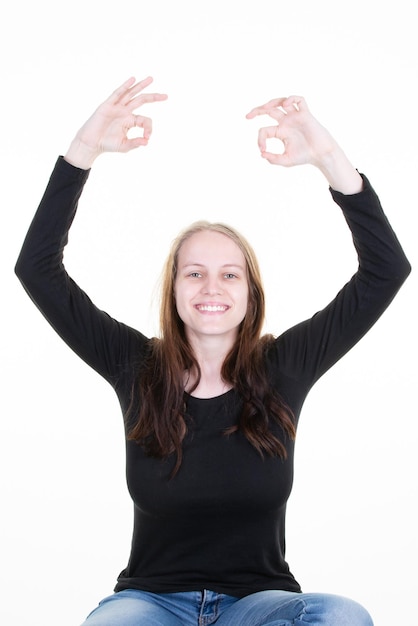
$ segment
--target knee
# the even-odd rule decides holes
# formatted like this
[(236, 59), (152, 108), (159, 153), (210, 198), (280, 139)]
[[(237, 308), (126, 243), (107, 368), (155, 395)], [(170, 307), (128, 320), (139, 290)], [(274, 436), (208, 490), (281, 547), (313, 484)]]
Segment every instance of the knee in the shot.
[(371, 617), (367, 610), (360, 604), (348, 598), (330, 595), (328, 596), (324, 596), (324, 612), (326, 616), (324, 623), (324, 626), (334, 626), (338, 623), (338, 626), (373, 626), (373, 622)]

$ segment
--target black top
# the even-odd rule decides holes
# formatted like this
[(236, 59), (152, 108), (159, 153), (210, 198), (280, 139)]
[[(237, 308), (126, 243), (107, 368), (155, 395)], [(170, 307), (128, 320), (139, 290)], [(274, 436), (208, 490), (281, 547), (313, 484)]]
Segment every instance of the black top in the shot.
[[(232, 390), (216, 398), (198, 399), (185, 394), (190, 427), (184, 443), (184, 459), (179, 473), (170, 481), (173, 459), (161, 460), (145, 456), (142, 448), (132, 441), (126, 442), (128, 487), (134, 503), (134, 529), (129, 563), (120, 575), (115, 589), (135, 588), (157, 592), (171, 592), (207, 589), (240, 597), (264, 589), (301, 590), (285, 562), (285, 513), (293, 476), (293, 442), (285, 441), (288, 455), (286, 460), (267, 457), (263, 460), (240, 432), (225, 438), (223, 430), (236, 422), (240, 409), (240, 397)], [(288, 330), (275, 340), (267, 356), (271, 382), (298, 417), (307, 393), (317, 379), (362, 337), (386, 308), (409, 273), (410, 266), (367, 179), (363, 177), (364, 191), (348, 196), (331, 190), (333, 198), (342, 209), (352, 233), (359, 260), (359, 270), (328, 306), (309, 319)], [(128, 407), (132, 385), (149, 340), (139, 332), (117, 321), (95, 307), (87, 296), (66, 274), (62, 261), (64, 246), (88, 172), (74, 167), (60, 157), (28, 233), (15, 269), (29, 295), (61, 337), (115, 388), (123, 413)]]

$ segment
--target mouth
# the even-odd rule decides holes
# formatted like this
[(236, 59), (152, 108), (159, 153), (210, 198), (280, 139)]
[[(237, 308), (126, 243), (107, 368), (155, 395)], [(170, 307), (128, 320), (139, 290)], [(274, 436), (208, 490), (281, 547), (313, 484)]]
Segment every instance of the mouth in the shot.
[(211, 313), (222, 313), (227, 311), (230, 307), (226, 305), (216, 304), (198, 304), (194, 306), (198, 311), (202, 312)]

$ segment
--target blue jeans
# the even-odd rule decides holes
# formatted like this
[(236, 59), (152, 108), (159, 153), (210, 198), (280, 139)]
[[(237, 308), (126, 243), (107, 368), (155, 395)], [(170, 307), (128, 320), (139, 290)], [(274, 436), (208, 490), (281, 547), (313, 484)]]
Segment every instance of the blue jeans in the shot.
[(241, 599), (211, 591), (158, 594), (136, 590), (126, 590), (114, 594), (104, 599), (88, 617), (82, 626), (208, 626), (212, 624), (221, 626), (373, 626), (372, 619), (363, 607), (349, 599), (334, 595), (309, 593), (304, 594), (272, 590), (255, 593)]

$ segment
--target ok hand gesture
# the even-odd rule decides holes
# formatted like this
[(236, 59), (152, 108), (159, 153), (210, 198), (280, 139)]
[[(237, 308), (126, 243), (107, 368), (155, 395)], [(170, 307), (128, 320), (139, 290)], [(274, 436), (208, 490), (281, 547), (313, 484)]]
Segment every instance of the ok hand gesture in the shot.
[[(271, 163), (287, 167), (303, 164), (311, 164), (319, 168), (326, 177), (331, 187), (346, 194), (358, 193), (362, 188), (363, 182), (360, 176), (330, 133), (315, 118), (311, 113), (303, 97), (297, 96), (292, 96), (273, 99), (261, 106), (256, 107), (247, 114), (247, 119), (252, 119), (261, 115), (267, 115), (276, 121), (276, 125), (260, 128), (258, 135), (258, 144), (261, 152), (261, 156)], [(275, 153), (267, 151), (267, 140), (272, 138), (278, 139), (283, 143), (284, 149), (282, 153)]]
[[(144, 104), (167, 99), (167, 94), (151, 93), (143, 93), (144, 89), (150, 85), (153, 79), (149, 77), (137, 83), (134, 78), (130, 78), (112, 93), (96, 110), (77, 133), (65, 157), (71, 164), (84, 169), (88, 169), (99, 155), (105, 152), (127, 152), (138, 147), (147, 145), (152, 131), (152, 119), (133, 113)], [(135, 127), (143, 128), (143, 136), (128, 138), (128, 131)]]
[[(292, 96), (274, 99), (261, 106), (256, 107), (247, 114), (247, 119), (251, 119), (261, 115), (268, 115), (278, 123), (273, 126), (264, 127), (259, 130), (258, 143), (262, 156), (267, 159), (270, 163), (285, 166), (290, 166), (308, 163), (317, 165), (319, 161), (336, 147), (336, 143), (330, 134), (311, 114), (303, 97), (297, 96)], [(279, 154), (268, 152), (266, 148), (266, 140), (274, 137), (282, 141), (284, 148), (283, 153)]]

